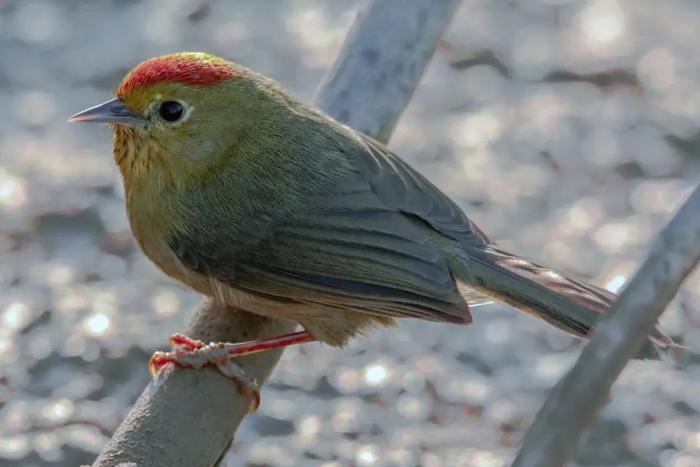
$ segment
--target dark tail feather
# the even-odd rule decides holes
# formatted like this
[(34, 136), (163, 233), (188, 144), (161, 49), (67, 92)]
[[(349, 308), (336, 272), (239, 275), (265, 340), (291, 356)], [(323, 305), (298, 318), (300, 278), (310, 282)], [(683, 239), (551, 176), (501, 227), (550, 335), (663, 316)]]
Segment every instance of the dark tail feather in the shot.
[[(476, 288), (481, 292), (507, 303), (522, 311), (544, 320), (550, 324), (576, 336), (584, 337), (589, 334), (600, 314), (607, 310), (616, 299), (616, 295), (601, 288), (574, 280), (561, 273), (534, 263), (490, 245), (483, 250), (476, 252), (469, 251), (465, 262), (466, 276), (463, 280), (470, 286)], [(637, 358), (659, 358), (659, 350), (675, 344), (657, 328)]]

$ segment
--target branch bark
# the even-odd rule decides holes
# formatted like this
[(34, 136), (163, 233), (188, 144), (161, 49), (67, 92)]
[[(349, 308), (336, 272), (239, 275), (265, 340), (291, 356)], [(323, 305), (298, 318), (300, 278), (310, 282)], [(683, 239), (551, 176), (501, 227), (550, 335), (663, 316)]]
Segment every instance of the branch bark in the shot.
[(657, 238), (648, 257), (618, 299), (610, 311), (603, 316), (593, 333), (589, 343), (572, 369), (552, 391), (526, 435), (521, 449), (512, 467), (561, 467), (574, 454), (577, 442), (607, 399), (612, 385), (630, 359), (638, 353), (658, 319), (686, 277), (696, 266), (700, 258), (700, 185), (695, 190), (670, 222)]
[[(460, 2), (456, 0), (372, 0), (358, 15), (348, 35), (337, 60), (320, 89), (316, 101), (320, 108), (338, 120), (385, 141), (411, 97), (443, 31)], [(234, 383), (213, 369), (196, 370), (167, 368), (148, 385), (93, 465), (97, 467), (115, 466), (121, 463), (169, 467), (180, 465), (192, 467), (213, 465), (224, 451), (250, 406), (250, 397), (240, 396)], [(204, 341), (224, 341), (235, 342), (283, 334), (294, 330), (295, 323), (267, 319), (231, 308), (224, 309), (209, 301), (195, 314), (186, 334)], [(271, 351), (240, 358), (240, 366), (261, 384), (265, 381), (281, 356), (281, 351)]]
[(323, 81), (316, 98), (317, 105), (329, 115), (355, 129), (383, 141), (387, 141), (401, 114), (410, 100), (444, 30), (462, 0), (409, 0), (372, 0), (359, 13), (347, 36), (335, 64), (329, 71)]

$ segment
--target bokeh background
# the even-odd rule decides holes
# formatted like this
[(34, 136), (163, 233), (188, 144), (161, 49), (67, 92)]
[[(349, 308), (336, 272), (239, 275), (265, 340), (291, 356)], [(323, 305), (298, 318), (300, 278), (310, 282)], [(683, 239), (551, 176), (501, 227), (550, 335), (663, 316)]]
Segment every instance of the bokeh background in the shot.
[[(170, 0), (80, 1), (0, 0), (0, 393), (0, 464), (4, 466), (71, 466), (91, 462), (149, 379), (146, 363), (152, 351), (166, 347), (168, 335), (182, 329), (201, 298), (165, 278), (135, 248), (124, 213), (121, 183), (110, 156), (110, 131), (106, 128), (65, 124), (68, 115), (107, 99), (123, 74), (142, 59), (178, 50), (204, 50), (230, 58), (271, 76), (308, 101), (333, 60), (360, 2), (345, 0), (174, 1)], [(700, 147), (700, 43), (697, 39), (700, 10), (696, 0), (464, 0), (391, 142), (391, 147), (448, 192), (501, 245), (618, 290), (644, 257), (650, 241), (698, 179)], [(522, 436), (547, 393), (580, 354), (581, 343), (541, 323), (497, 304), (476, 309), (474, 326), (460, 327), (405, 320), (397, 329), (375, 332), (341, 351), (315, 344), (288, 350), (263, 393), (263, 407), (244, 422), (223, 466), (507, 466)], [(618, 382), (609, 402), (575, 460), (581, 466), (695, 466), (700, 464), (700, 360), (690, 354), (678, 361), (631, 363)], [(666, 331), (693, 349), (700, 349), (700, 277), (693, 276), (662, 319)]]

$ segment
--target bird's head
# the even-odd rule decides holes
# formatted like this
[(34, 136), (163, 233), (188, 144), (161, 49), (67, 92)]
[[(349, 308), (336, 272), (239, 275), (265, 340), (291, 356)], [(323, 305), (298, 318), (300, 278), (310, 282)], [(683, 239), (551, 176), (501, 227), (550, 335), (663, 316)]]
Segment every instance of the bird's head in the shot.
[(204, 177), (230, 157), (231, 149), (244, 138), (248, 130), (270, 115), (280, 96), (274, 83), (238, 65), (215, 56), (203, 53), (179, 53), (158, 57), (142, 62), (126, 75), (116, 91), (114, 99), (79, 113), (70, 118), (69, 122), (100, 122), (110, 124), (114, 131), (114, 157), (127, 183), (139, 181), (173, 183), (181, 184)]

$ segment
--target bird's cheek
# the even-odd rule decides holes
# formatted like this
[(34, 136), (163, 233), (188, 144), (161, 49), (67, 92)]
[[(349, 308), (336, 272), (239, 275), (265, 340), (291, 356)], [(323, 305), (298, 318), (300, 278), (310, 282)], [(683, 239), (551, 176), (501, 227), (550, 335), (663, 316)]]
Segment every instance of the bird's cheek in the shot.
[(219, 150), (219, 145), (215, 141), (207, 139), (201, 139), (197, 141), (195, 146), (192, 151), (188, 151), (188, 157), (193, 160), (200, 160), (198, 161), (209, 159), (216, 155)]

